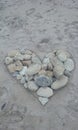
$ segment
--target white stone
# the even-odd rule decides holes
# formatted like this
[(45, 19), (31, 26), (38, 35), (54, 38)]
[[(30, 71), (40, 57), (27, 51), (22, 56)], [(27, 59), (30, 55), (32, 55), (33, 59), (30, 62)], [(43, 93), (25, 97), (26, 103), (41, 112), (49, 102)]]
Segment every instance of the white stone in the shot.
[(17, 77), (18, 80), (22, 79), (22, 75), (18, 74)]
[(64, 64), (66, 70), (70, 71), (74, 70), (74, 61), (72, 59), (68, 58), (66, 62)]
[(44, 106), (48, 101), (48, 98), (43, 97), (39, 97), (39, 99), (40, 103)]
[(28, 87), (26, 82), (24, 85), (24, 89), (25, 87), (27, 90)]
[(29, 81), (27, 85), (29, 90), (33, 91), (37, 91), (38, 87), (33, 81)]
[(26, 82), (25, 77), (22, 77), (20, 81), (21, 84), (25, 84), (25, 80)]
[(13, 62), (13, 59), (9, 57), (6, 57), (5, 60), (5, 64), (7, 65)]
[(24, 66), (22, 70), (20, 71), (20, 75), (25, 75), (27, 72), (27, 66)]
[(32, 63), (41, 64), (41, 61), (39, 57), (35, 55), (33, 55), (32, 58)]
[(42, 97), (46, 97), (47, 98), (53, 96), (53, 90), (51, 88), (47, 87), (40, 87), (37, 92), (37, 95)]
[(66, 51), (64, 50), (58, 50), (57, 49), (56, 54), (59, 59), (59, 60), (64, 61), (68, 60), (66, 59), (72, 56)]
[(63, 76), (60, 77), (60, 79), (58, 79), (54, 82), (53, 83), (51, 86), (52, 89), (56, 90), (61, 88), (65, 86), (68, 82), (68, 77), (63, 75)]
[(27, 71), (28, 76), (29, 75), (33, 75), (38, 73), (40, 71), (41, 67), (41, 65), (39, 64), (33, 64), (30, 66), (29, 67)]
[(54, 71), (54, 75), (57, 79), (58, 78), (64, 74), (64, 72), (65, 68), (63, 66), (57, 65), (54, 67), (53, 73)]

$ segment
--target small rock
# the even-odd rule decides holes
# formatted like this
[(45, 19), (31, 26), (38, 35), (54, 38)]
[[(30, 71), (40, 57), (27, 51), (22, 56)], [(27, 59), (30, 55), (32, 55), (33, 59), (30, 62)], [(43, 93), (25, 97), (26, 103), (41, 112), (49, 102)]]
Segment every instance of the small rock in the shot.
[(12, 73), (16, 71), (16, 67), (15, 64), (9, 64), (7, 67), (10, 73)]
[(19, 75), (19, 72), (15, 71), (17, 72), (14, 72), (12, 76), (14, 77), (18, 77), (16, 76)]
[(5, 60), (5, 64), (7, 65), (13, 62), (13, 59), (9, 57), (6, 57)]
[(25, 80), (26, 82), (25, 77), (22, 77), (20, 81), (21, 84), (25, 84)]
[(22, 64), (19, 60), (15, 62), (15, 70), (17, 71), (21, 71), (23, 69), (23, 65)]
[(45, 88), (42, 87), (38, 89), (37, 94), (38, 96), (43, 97), (49, 98), (49, 97), (53, 96), (53, 90), (52, 89), (48, 87), (43, 87)]
[(32, 58), (32, 63), (41, 64), (41, 61), (39, 57), (35, 55), (33, 55)]
[(9, 52), (8, 55), (10, 57), (15, 57), (17, 53), (18, 55), (19, 53), (19, 51), (17, 50), (13, 50)]
[(74, 61), (72, 59), (68, 58), (66, 62), (65, 61), (64, 66), (66, 70), (70, 71), (74, 70)]
[(53, 75), (53, 71), (46, 71), (45, 75), (49, 77), (52, 77)]
[(54, 67), (57, 66), (63, 66), (64, 68), (64, 65), (61, 61), (56, 58), (58, 57), (54, 57), (52, 61), (52, 63)]
[(64, 72), (65, 68), (62, 66), (56, 65), (54, 68), (53, 72), (55, 77), (58, 78), (64, 74)]
[(44, 106), (48, 101), (48, 98), (43, 97), (39, 97), (39, 99), (40, 103)]
[(53, 66), (52, 63), (49, 63), (47, 66), (48, 71), (49, 70), (53, 70)]
[(71, 76), (71, 72), (67, 70), (65, 70), (64, 73), (67, 77), (70, 77)]
[(26, 54), (22, 56), (23, 58), (23, 60), (31, 60), (31, 55)]
[(28, 68), (31, 64), (31, 60), (23, 60), (22, 63), (24, 66), (28, 66)]
[(47, 70), (47, 64), (42, 64), (42, 68), (43, 70)]
[(28, 84), (28, 89), (32, 91), (36, 91), (38, 88), (38, 87), (33, 81), (29, 81)]
[(41, 69), (38, 74), (41, 75), (45, 75), (46, 73), (47, 72), (43, 69)]
[(49, 64), (50, 62), (49, 58), (44, 58), (43, 60), (43, 64)]
[(52, 79), (47, 76), (43, 75), (38, 76), (36, 79), (35, 77), (35, 82), (38, 86), (45, 87), (50, 86), (52, 82)]
[(41, 65), (39, 64), (33, 64), (30, 66), (29, 67), (27, 71), (28, 76), (29, 75), (33, 75), (38, 73), (40, 71), (41, 67)]
[(24, 85), (24, 89), (25, 87), (27, 90), (28, 87), (26, 82)]
[(60, 77), (60, 79), (58, 79), (54, 82), (53, 83), (51, 86), (52, 89), (56, 90), (64, 87), (64, 85), (65, 87), (68, 82), (68, 77), (63, 75), (63, 76)]
[(70, 55), (67, 51), (63, 50), (58, 50), (57, 49), (56, 54), (59, 60), (63, 62), (67, 60), (67, 58), (71, 57), (70, 56)]
[(19, 72), (21, 76), (22, 75), (26, 75), (27, 71), (27, 67), (25, 65), (22, 70)]
[(26, 49), (25, 54), (32, 55), (33, 52), (31, 50), (27, 50)]
[(31, 55), (25, 54), (26, 55), (22, 55), (21, 53), (18, 53), (17, 55), (16, 53), (15, 60), (30, 60), (31, 59)]
[(18, 74), (17, 77), (18, 80), (21, 80), (22, 79), (22, 75)]

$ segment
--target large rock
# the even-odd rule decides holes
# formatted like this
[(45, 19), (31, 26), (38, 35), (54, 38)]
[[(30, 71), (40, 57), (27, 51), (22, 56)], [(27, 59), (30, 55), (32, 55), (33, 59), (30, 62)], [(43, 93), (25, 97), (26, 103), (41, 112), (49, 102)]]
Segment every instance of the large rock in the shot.
[(72, 59), (68, 58), (66, 62), (64, 64), (65, 69), (69, 71), (72, 71), (74, 68), (74, 61)]
[(43, 106), (47, 104), (48, 100), (48, 98), (43, 97), (39, 97), (39, 100), (40, 102)]
[(60, 79), (58, 79), (54, 82), (53, 83), (51, 86), (52, 89), (56, 90), (61, 88), (65, 86), (66, 86), (66, 85), (68, 82), (68, 77), (63, 75), (63, 76), (60, 77)]
[(52, 83), (52, 79), (50, 77), (43, 75), (41, 75), (37, 77), (36, 76), (35, 81), (38, 86), (45, 87), (50, 86)]
[(27, 85), (29, 90), (33, 91), (37, 91), (38, 87), (33, 81), (29, 81)]
[(45, 88), (42, 87), (38, 89), (37, 94), (38, 96), (43, 97), (49, 98), (49, 97), (53, 96), (53, 90), (52, 89), (48, 87), (43, 87)]
[(29, 75), (33, 75), (38, 73), (40, 71), (41, 67), (41, 65), (39, 64), (33, 64), (30, 66), (29, 67), (27, 71), (28, 76)]

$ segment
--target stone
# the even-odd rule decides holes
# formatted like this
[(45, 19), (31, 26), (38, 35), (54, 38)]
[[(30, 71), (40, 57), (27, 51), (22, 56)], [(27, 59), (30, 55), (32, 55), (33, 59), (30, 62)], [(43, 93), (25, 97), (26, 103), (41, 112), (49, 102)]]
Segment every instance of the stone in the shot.
[(25, 54), (32, 55), (34, 53), (30, 50), (27, 50), (26, 49)]
[(49, 64), (50, 62), (49, 58), (44, 58), (43, 60), (43, 64)]
[(29, 90), (33, 91), (37, 91), (38, 87), (39, 88), (33, 81), (29, 81), (27, 85)]
[(74, 70), (74, 61), (72, 59), (68, 58), (66, 62), (64, 62), (64, 66), (66, 70), (70, 71)]
[(41, 61), (39, 57), (35, 55), (33, 55), (32, 58), (32, 63), (41, 64)]
[(25, 54), (26, 55), (22, 55), (21, 53), (18, 53), (17, 55), (16, 53), (15, 60), (30, 60), (31, 59), (31, 55)]
[(23, 60), (22, 62), (23, 66), (25, 66), (29, 67), (31, 64), (31, 60)]
[(7, 57), (5, 59), (5, 64), (7, 65), (12, 63), (13, 62), (13, 58)]
[(24, 89), (25, 87), (27, 90), (28, 87), (26, 82), (24, 85)]
[(27, 71), (27, 72), (28, 75), (32, 75), (36, 74), (40, 71), (41, 67), (41, 65), (39, 64), (33, 64), (31, 65), (30, 65)]
[(65, 74), (68, 78), (69, 77), (71, 76), (71, 72), (67, 70), (64, 71), (64, 76)]
[(22, 75), (18, 74), (17, 76), (17, 80), (21, 80), (22, 79)]
[(51, 86), (52, 89), (56, 90), (62, 88), (67, 85), (68, 81), (68, 77), (64, 75), (59, 78), (61, 79), (58, 79), (54, 82), (53, 83)]
[(22, 75), (26, 75), (27, 71), (27, 66), (24, 66), (22, 70), (19, 72), (21, 76)]
[(54, 57), (52, 61), (53, 66), (55, 67), (56, 66), (60, 66), (64, 67), (64, 64), (56, 57)]
[(19, 54), (19, 50), (13, 50), (9, 52), (8, 55), (10, 57), (15, 57), (17, 53), (18, 54)]
[(43, 97), (39, 97), (39, 100), (40, 102), (43, 106), (47, 104), (48, 102), (48, 98)]
[(69, 59), (70, 55), (67, 51), (63, 50), (57, 50), (56, 53), (57, 56), (60, 61), (65, 62), (67, 59), (68, 57)]
[(23, 65), (22, 64), (19, 60), (15, 62), (15, 70), (17, 71), (21, 71), (23, 69)]
[(21, 84), (25, 84), (26, 80), (25, 81), (25, 77), (22, 77), (20, 81)]
[(57, 78), (61, 77), (64, 73), (65, 68), (62, 66), (58, 65), (57, 64), (54, 68), (53, 72), (55, 77)]
[(10, 73), (12, 73), (16, 71), (16, 67), (15, 64), (9, 64), (7, 67)]
[(38, 75), (44, 75), (50, 77), (54, 76), (53, 75), (53, 71), (45, 70), (44, 71), (43, 69), (39, 71)]
[(42, 68), (43, 70), (47, 70), (47, 64), (42, 64)]
[(46, 87), (51, 85), (52, 83), (52, 79), (47, 76), (43, 75), (41, 75), (35, 78), (35, 82), (38, 86), (42, 87)]
[(49, 70), (53, 70), (53, 66), (52, 63), (48, 63), (47, 68)]
[(41, 97), (49, 98), (49, 97), (53, 96), (53, 90), (51, 88), (47, 87), (40, 87), (37, 92), (37, 95)]
[(11, 75), (14, 77), (18, 77), (16, 76), (20, 74), (18, 73), (20, 72), (16, 71)]

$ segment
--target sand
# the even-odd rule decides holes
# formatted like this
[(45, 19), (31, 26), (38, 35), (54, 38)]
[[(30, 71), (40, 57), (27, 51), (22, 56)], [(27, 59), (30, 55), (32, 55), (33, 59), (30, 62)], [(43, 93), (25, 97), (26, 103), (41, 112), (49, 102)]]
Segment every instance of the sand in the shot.
[[(1, 90), (1, 87), (3, 92), (0, 92), (0, 130), (78, 130), (78, 66), (78, 11), (78, 1), (76, 0), (20, 0), (0, 0), (0, 88)], [(8, 72), (5, 65), (4, 66), (4, 61), (5, 57), (10, 50), (16, 49), (17, 48), (21, 49), (26, 48), (32, 50), (38, 54), (41, 58), (43, 58), (45, 54), (52, 50), (57, 49), (59, 48), (68, 50), (72, 55), (75, 62), (75, 68), (68, 84), (66, 87), (60, 90), (50, 99), (48, 104), (46, 106), (42, 106), (34, 95), (33, 95), (28, 91), (13, 78)], [(3, 97), (2, 98), (2, 93), (3, 93)]]

